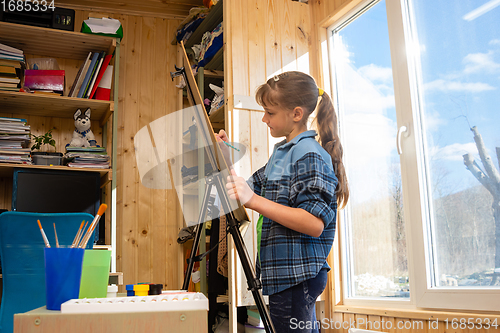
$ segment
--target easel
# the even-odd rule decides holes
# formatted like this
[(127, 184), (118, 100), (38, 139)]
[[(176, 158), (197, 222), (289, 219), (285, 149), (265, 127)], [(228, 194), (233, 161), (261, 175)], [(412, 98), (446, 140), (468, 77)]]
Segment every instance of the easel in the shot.
[[(276, 332), (261, 292), (262, 285), (260, 281), (257, 277), (245, 246), (243, 238), (239, 228), (239, 224), (249, 220), (244, 207), (240, 204), (237, 210), (233, 210), (230, 203), (224, 183), (223, 174), (219, 165), (223, 165), (228, 169), (216, 140), (213, 134), (213, 130), (210, 124), (199, 93), (195, 95), (191, 86), (197, 88), (191, 71), (186, 72), (185, 68), (175, 66), (176, 71), (170, 73), (172, 79), (179, 76), (183, 77), (186, 83), (188, 97), (196, 109), (195, 115), (197, 124), (206, 124), (212, 132), (201, 130), (201, 139), (204, 144), (206, 154), (213, 170), (218, 171), (206, 178), (206, 185), (203, 198), (190, 257), (188, 263), (188, 268), (183, 285), (183, 289), (187, 290), (194, 263), (194, 258), (198, 249), (199, 244), (202, 231), (201, 225), (204, 221), (205, 216), (208, 209), (208, 200), (213, 186), (215, 186), (221, 201), (222, 208), (225, 214), (228, 227), (228, 231), (232, 237), (244, 271), (247, 281), (249, 290), (251, 291), (260, 315), (267, 333), (274, 333)], [(184, 51), (184, 58), (187, 62), (187, 57)]]

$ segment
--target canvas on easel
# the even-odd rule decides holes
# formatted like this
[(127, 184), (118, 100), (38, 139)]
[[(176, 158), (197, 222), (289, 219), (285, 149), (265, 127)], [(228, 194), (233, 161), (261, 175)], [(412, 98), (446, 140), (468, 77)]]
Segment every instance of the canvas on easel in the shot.
[[(215, 137), (213, 128), (209, 119), (195, 79), (190, 66), (189, 61), (182, 41), (180, 49), (183, 51), (183, 58), (186, 77), (188, 81), (187, 84), (190, 86), (194, 100), (190, 101), (200, 115), (201, 118), (204, 119), (204, 124), (199, 128), (204, 128), (206, 133), (205, 133), (211, 143), (207, 143), (208, 147), (214, 150), (214, 153), (218, 167), (221, 172), (225, 170), (229, 171), (230, 170), (219, 145)], [(243, 205), (238, 202), (238, 207), (233, 207), (236, 219), (241, 222), (250, 220)], [(226, 182), (226, 179), (224, 179), (224, 186)], [(192, 98), (191, 97), (188, 93), (188, 98)]]

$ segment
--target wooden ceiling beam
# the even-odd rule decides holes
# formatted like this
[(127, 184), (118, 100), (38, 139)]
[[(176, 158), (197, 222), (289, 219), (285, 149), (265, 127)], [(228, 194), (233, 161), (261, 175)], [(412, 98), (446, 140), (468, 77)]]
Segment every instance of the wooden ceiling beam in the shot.
[(145, 16), (149, 16), (174, 19), (182, 19), (186, 17), (192, 7), (203, 6), (203, 0), (144, 0), (140, 1), (136, 0), (58, 0), (57, 6), (71, 9), (97, 11), (118, 13), (130, 15)]

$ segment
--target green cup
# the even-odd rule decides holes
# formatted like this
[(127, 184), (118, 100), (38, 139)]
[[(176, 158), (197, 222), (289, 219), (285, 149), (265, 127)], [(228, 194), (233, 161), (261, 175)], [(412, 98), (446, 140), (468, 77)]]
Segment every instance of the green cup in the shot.
[(111, 251), (105, 250), (85, 250), (83, 261), (79, 298), (105, 298), (107, 295), (107, 289), (109, 278), (110, 267)]

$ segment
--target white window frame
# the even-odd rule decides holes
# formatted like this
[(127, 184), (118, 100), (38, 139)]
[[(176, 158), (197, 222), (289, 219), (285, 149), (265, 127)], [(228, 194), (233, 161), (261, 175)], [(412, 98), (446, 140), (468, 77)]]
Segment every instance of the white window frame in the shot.
[[(339, 235), (342, 278), (336, 280), (335, 290), (344, 290), (340, 302), (345, 305), (408, 309), (440, 309), (494, 311), (500, 310), (500, 288), (462, 288), (455, 287), (437, 288), (432, 286), (431, 275), (431, 261), (428, 252), (428, 230), (430, 215), (426, 203), (427, 197), (423, 149), (422, 141), (416, 139), (422, 137), (422, 126), (419, 113), (421, 97), (418, 90), (422, 85), (416, 30), (409, 24), (416, 21), (409, 19), (408, 0), (386, 0), (386, 5), (394, 86), (395, 102), (398, 128), (405, 125), (408, 131), (401, 141), (402, 155), (400, 155), (402, 184), (410, 285), (410, 299), (401, 298), (397, 300), (381, 298), (347, 298), (348, 284), (347, 272), (348, 256), (345, 244), (350, 241), (345, 232), (345, 227), (341, 225)], [(325, 87), (331, 87), (332, 96), (336, 101), (335, 70), (334, 65), (329, 58), (333, 53), (332, 36), (334, 31), (357, 16), (378, 0), (363, 0), (327, 29), (328, 56), (322, 56), (325, 73)], [(348, 206), (344, 212), (340, 211), (342, 222), (349, 214)], [(341, 109), (339, 110), (339, 123), (342, 119)]]

